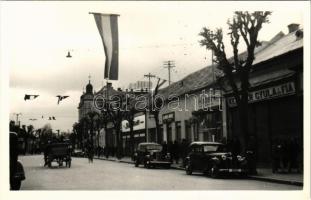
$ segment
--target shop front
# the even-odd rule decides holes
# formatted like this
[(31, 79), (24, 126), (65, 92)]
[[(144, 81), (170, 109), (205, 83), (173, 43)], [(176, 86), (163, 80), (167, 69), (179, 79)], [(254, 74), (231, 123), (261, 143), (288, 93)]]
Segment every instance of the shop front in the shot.
[[(249, 92), (248, 119), (248, 137), (255, 137), (256, 139), (257, 159), (259, 163), (271, 163), (273, 150), (272, 147), (276, 141), (281, 141), (284, 145), (289, 144), (292, 140), (298, 141), (300, 148), (303, 144), (303, 112), (302, 108), (303, 104), (303, 97), (294, 76), (274, 82), (256, 87)], [(227, 98), (227, 102), (229, 107), (228, 112), (229, 135), (231, 139), (243, 137), (240, 134), (240, 127), (238, 111), (236, 105), (235, 100), (232, 96)]]

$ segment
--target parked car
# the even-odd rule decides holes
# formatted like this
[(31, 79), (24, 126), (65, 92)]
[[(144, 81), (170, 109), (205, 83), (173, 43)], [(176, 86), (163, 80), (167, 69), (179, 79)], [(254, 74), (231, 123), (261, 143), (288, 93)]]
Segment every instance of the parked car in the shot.
[(13, 132), (10, 132), (10, 186), (11, 190), (19, 190), (21, 186), (21, 183), (24, 179), (25, 181), (25, 174), (24, 169), (22, 164), (18, 159), (19, 150), (18, 147), (18, 138), (17, 133)]
[(170, 154), (165, 152), (162, 152), (162, 145), (155, 143), (140, 143), (137, 148), (137, 150), (134, 155), (135, 168), (136, 167), (137, 167), (141, 164), (143, 164), (145, 168), (155, 167), (159, 166), (163, 167), (170, 168), (171, 164), (171, 161)]
[(77, 157), (85, 157), (85, 152), (80, 149), (74, 149), (73, 153), (72, 151), (72, 156)]
[(185, 168), (187, 175), (191, 175), (193, 171), (202, 172), (205, 174), (209, 175), (213, 178), (217, 178), (221, 173), (237, 173), (245, 175), (247, 168), (247, 162), (245, 158), (239, 155), (233, 156), (231, 152), (226, 152), (226, 146), (221, 143), (213, 142), (192, 142), (189, 147), (189, 152), (185, 160)]

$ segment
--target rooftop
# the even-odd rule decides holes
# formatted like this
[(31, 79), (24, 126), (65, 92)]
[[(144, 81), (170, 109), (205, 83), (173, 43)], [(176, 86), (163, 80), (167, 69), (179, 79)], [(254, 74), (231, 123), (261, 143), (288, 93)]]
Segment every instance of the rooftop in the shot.
[[(255, 50), (255, 59), (253, 63), (255, 66), (265, 61), (270, 60), (287, 53), (298, 49), (303, 48), (303, 41), (302, 36), (304, 30), (300, 29), (292, 32), (286, 35), (282, 32), (280, 32), (273, 37), (270, 41), (263, 41), (261, 46), (257, 47)], [(214, 83), (213, 77), (213, 73), (212, 64), (190, 74), (184, 78), (170, 85), (165, 88), (159, 90), (159, 94), (164, 96), (166, 98), (171, 94), (175, 95), (180, 96), (186, 93), (191, 93), (199, 89), (202, 89)], [(248, 52), (244, 52), (240, 54), (240, 58), (246, 58)], [(299, 31), (301, 36), (298, 35)], [(233, 60), (230, 57), (229, 60)], [(215, 70), (217, 70), (215, 66)]]

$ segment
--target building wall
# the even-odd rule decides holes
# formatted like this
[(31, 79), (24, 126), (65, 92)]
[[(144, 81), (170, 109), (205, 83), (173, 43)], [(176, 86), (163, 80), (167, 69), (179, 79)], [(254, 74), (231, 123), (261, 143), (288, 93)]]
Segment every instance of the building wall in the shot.
[[(179, 99), (178, 103), (174, 100), (178, 100), (176, 98), (172, 99), (176, 102), (174, 103), (165, 103), (159, 114), (159, 119), (160, 123), (163, 127), (163, 135), (164, 141), (172, 141), (176, 140), (180, 142), (184, 139), (191, 141), (199, 140), (201, 141), (206, 140), (210, 141), (213, 139), (210, 137), (206, 137), (206, 132), (202, 131), (201, 121), (196, 122), (192, 119), (196, 116), (192, 115), (194, 111), (202, 110), (203, 103), (200, 97), (203, 90), (205, 91), (205, 94), (209, 94), (209, 90), (205, 89), (192, 93), (193, 94), (182, 95)], [(216, 111), (208, 114), (207, 115), (207, 111), (203, 116), (212, 115), (216, 112), (221, 116), (221, 118), (225, 117), (219, 109), (219, 104), (221, 104), (222, 99), (211, 99), (211, 101), (207, 97), (205, 104), (205, 109)], [(167, 122), (167, 120), (163, 119), (164, 115), (169, 115), (170, 113), (174, 113), (174, 120)], [(221, 129), (227, 126), (223, 126), (220, 124)], [(225, 122), (227, 120), (220, 120)], [(221, 95), (219, 92), (217, 95)]]

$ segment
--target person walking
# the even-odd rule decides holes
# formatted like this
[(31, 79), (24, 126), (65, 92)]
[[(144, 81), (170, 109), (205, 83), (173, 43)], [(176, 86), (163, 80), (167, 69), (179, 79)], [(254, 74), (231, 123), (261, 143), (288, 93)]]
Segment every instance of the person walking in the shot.
[(180, 147), (177, 141), (175, 140), (172, 146), (173, 158), (174, 159), (176, 164), (178, 164), (179, 160), (180, 151)]
[(253, 175), (257, 175), (256, 162), (257, 164), (257, 142), (254, 136), (250, 136), (248, 144), (246, 150), (246, 156), (248, 163), (248, 170), (249, 174)]
[(89, 140), (87, 147), (87, 151), (88, 159), (89, 163), (93, 163), (94, 152), (94, 148), (91, 142)]

